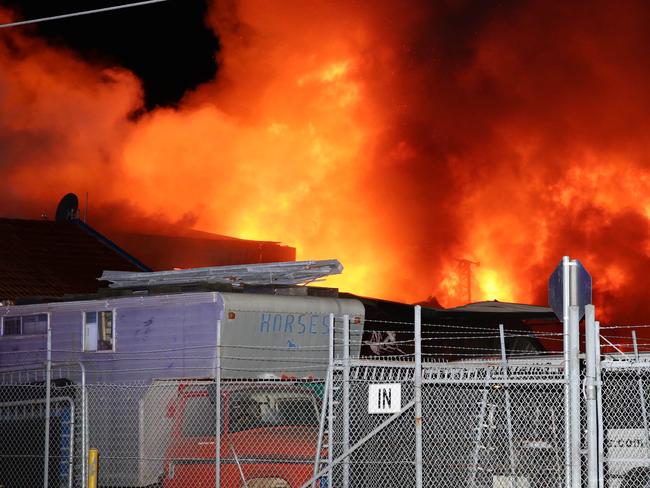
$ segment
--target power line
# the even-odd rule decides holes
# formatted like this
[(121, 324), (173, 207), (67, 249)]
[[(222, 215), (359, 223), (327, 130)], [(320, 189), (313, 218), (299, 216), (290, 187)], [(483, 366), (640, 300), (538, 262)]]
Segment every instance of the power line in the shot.
[(0, 29), (47, 21), (63, 19), (73, 17), (93, 14), (140, 6), (163, 2), (168, 0), (146, 0), (143, 1), (90, 10), (74, 12), (70, 13), (21, 21), (3, 24), (0, 24)]

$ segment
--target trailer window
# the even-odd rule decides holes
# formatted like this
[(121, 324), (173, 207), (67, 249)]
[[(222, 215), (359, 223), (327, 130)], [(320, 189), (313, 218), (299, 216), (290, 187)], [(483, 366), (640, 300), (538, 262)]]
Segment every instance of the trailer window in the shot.
[(32, 335), (45, 334), (47, 331), (47, 314), (36, 314), (34, 315), (18, 316), (4, 317), (2, 320), (2, 336), (13, 336)]
[(47, 334), (47, 314), (38, 314), (36, 315), (22, 316), (22, 335), (28, 335)]
[(84, 351), (114, 351), (114, 322), (113, 311), (98, 311), (94, 312), (84, 312)]
[(17, 336), (21, 335), (22, 330), (22, 326), (21, 317), (5, 317), (3, 320), (3, 336)]

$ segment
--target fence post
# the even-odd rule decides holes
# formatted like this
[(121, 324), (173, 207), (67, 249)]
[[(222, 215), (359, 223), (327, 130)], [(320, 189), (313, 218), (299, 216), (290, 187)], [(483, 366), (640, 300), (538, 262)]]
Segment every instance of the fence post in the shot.
[(82, 488), (87, 488), (87, 442), (88, 444), (87, 435), (86, 394), (86, 371), (83, 362), (78, 362), (81, 372), (81, 419), (82, 423), (81, 430), (81, 451), (82, 461), (81, 465), (82, 471)]
[(599, 484), (598, 477), (598, 429), (597, 406), (597, 392), (598, 386), (596, 380), (596, 351), (597, 345), (595, 333), (595, 309), (593, 305), (585, 305), (585, 351), (586, 367), (585, 384), (586, 388), (587, 438), (588, 466), (588, 488), (598, 488)]
[(569, 322), (570, 286), (570, 261), (568, 256), (564, 256), (562, 260), (563, 269), (563, 352), (565, 379), (564, 397), (565, 452), (565, 483), (568, 488), (572, 488), (571, 465), (571, 405), (570, 384), (571, 367), (569, 347), (570, 349)]
[(333, 393), (334, 387), (333, 379), (334, 359), (334, 329), (335, 325), (334, 314), (330, 314), (329, 321), (330, 326), (329, 331), (328, 356), (328, 378), (330, 387), (327, 393), (328, 395), (328, 404), (329, 408), (328, 415), (328, 445), (327, 449), (328, 459), (328, 469), (327, 473), (328, 481), (327, 487), (332, 488), (333, 486), (332, 480), (333, 476), (333, 466), (334, 432), (334, 397)]
[(598, 452), (598, 478), (600, 487), (604, 487), (604, 434), (603, 419), (602, 396), (601, 354), (600, 343), (600, 325), (599, 321), (594, 321), (594, 327), (595, 345), (594, 356), (596, 364), (595, 378), (597, 386), (599, 386), (596, 391), (597, 402), (598, 434), (598, 442), (597, 446)]
[(99, 469), (99, 451), (95, 448), (89, 449), (88, 458), (87, 462), (89, 467), (88, 474), (88, 488), (97, 488)]
[(221, 320), (217, 320), (216, 341), (216, 353), (215, 376), (215, 488), (220, 488), (221, 474), (221, 404), (221, 333), (222, 325)]
[(343, 430), (343, 452), (345, 456), (343, 463), (343, 474), (342, 484), (343, 488), (349, 488), (349, 463), (350, 459), (348, 453), (349, 449), (350, 435), (349, 431), (350, 425), (350, 336), (350, 326), (349, 315), (344, 315), (343, 340), (344, 349), (343, 352)]
[(508, 379), (508, 367), (505, 343), (504, 325), (499, 323), (500, 340), (501, 358), (503, 373), (502, 377), (504, 381), (506, 418), (506, 423), (508, 435), (510, 470), (511, 479), (510, 484), (513, 488), (517, 485), (516, 478), (516, 468), (517, 462), (513, 442), (513, 436), (512, 417), (510, 399), (510, 395)]
[(329, 366), (324, 384), (323, 397), (321, 400), (321, 413), (319, 421), (319, 430), (313, 469), (312, 475), (313, 481), (311, 487), (316, 488), (315, 482), (316, 484), (317, 473), (319, 472), (325, 427), (329, 394), (331, 387), (329, 371)]
[(579, 306), (570, 306), (569, 315), (569, 344), (570, 352), (569, 359), (570, 381), (570, 415), (571, 437), (571, 472), (572, 488), (581, 488), (581, 428), (580, 405), (580, 375), (579, 352), (580, 347), (579, 340)]
[(644, 429), (644, 438), (643, 443), (646, 450), (650, 452), (650, 446), (649, 442), (650, 438), (650, 433), (648, 421), (647, 408), (641, 372), (638, 366), (639, 360), (639, 355), (636, 331), (632, 329), (632, 336), (635, 360), (637, 364), (636, 371), (637, 381), (641, 406), (641, 410)]
[(416, 488), (422, 488), (423, 479), (422, 452), (422, 397), (422, 372), (421, 335), (421, 305), (416, 305), (414, 310), (415, 320), (414, 335), (415, 345), (415, 369), (414, 373), (415, 415), (415, 462)]
[(49, 458), (50, 424), (51, 377), (52, 347), (51, 320), (51, 313), (47, 312), (47, 342), (46, 365), (46, 376), (45, 409), (44, 455), (43, 478), (43, 484), (44, 488), (48, 488), (49, 482)]

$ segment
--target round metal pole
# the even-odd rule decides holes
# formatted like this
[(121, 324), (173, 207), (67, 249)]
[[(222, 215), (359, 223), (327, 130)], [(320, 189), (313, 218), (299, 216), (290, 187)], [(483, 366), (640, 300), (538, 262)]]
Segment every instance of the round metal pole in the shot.
[(503, 372), (502, 377), (504, 382), (505, 398), (506, 421), (508, 438), (510, 469), (510, 486), (513, 488), (516, 486), (516, 469), (517, 463), (513, 441), (513, 434), (512, 417), (510, 395), (508, 379), (508, 367), (504, 328), (504, 324), (499, 324), (501, 356), (501, 361)]
[(563, 351), (565, 379), (564, 397), (565, 443), (565, 483), (567, 488), (571, 488), (571, 435), (570, 412), (570, 387), (569, 389), (570, 377), (569, 344), (569, 315), (570, 293), (570, 261), (568, 256), (564, 256), (562, 260), (563, 270)]
[(637, 363), (636, 372), (639, 395), (642, 417), (644, 428), (644, 436), (643, 443), (647, 453), (650, 454), (650, 430), (649, 426), (646, 401), (645, 397), (643, 380), (640, 369), (638, 365), (640, 359), (639, 354), (636, 331), (632, 329), (632, 336), (635, 361)]
[(343, 361), (344, 359), (343, 380), (343, 450), (345, 457), (343, 464), (343, 477), (342, 484), (343, 488), (349, 488), (349, 482), (350, 460), (348, 452), (350, 445), (350, 365), (350, 326), (349, 315), (344, 315), (344, 326), (343, 331), (344, 339)]
[(581, 429), (580, 406), (580, 377), (579, 352), (580, 348), (579, 339), (579, 306), (570, 306), (570, 312), (569, 329), (570, 359), (569, 363), (570, 367), (570, 393), (571, 399), (570, 403), (571, 435), (571, 458), (572, 488), (581, 488)]
[(595, 379), (597, 385), (599, 385), (596, 391), (597, 402), (598, 434), (597, 444), (598, 454), (598, 478), (600, 487), (604, 487), (604, 433), (603, 420), (602, 397), (602, 386), (600, 336), (600, 325), (599, 321), (594, 321), (595, 351), (594, 355), (596, 364)]
[(596, 359), (595, 355), (596, 351), (595, 322), (595, 309), (593, 305), (586, 305), (585, 310), (585, 349), (586, 371), (585, 381), (586, 385), (587, 419), (587, 441), (588, 463), (588, 488), (598, 488), (598, 433), (597, 402), (596, 363)]
[(44, 488), (48, 488), (49, 482), (49, 451), (50, 429), (50, 411), (51, 389), (51, 377), (52, 345), (51, 322), (51, 313), (47, 312), (47, 340), (46, 373), (46, 391), (45, 413), (44, 454), (43, 477), (43, 484)]
[(330, 387), (327, 392), (328, 398), (328, 445), (327, 449), (328, 463), (327, 477), (328, 481), (327, 487), (333, 488), (332, 480), (334, 439), (334, 400), (333, 391), (334, 387), (333, 380), (334, 358), (334, 338), (335, 324), (334, 315), (330, 313), (329, 322), (328, 359), (328, 380)]
[(82, 423), (81, 430), (81, 451), (82, 461), (81, 465), (82, 469), (82, 488), (86, 488), (88, 480), (87, 479), (87, 423), (86, 400), (86, 371), (83, 362), (78, 363), (81, 373), (81, 419)]
[(221, 400), (221, 324), (221, 320), (217, 320), (216, 343), (216, 354), (215, 377), (215, 488), (220, 488), (221, 474)]
[(325, 427), (327, 412), (327, 400), (329, 396), (329, 391), (331, 388), (329, 370), (324, 384), (323, 397), (321, 400), (321, 414), (319, 422), (319, 433), (318, 435), (312, 475), (313, 479), (312, 488), (317, 488), (315, 482), (316, 484), (317, 473), (319, 472)]
[(415, 351), (414, 391), (415, 395), (415, 460), (416, 488), (422, 488), (423, 479), (422, 452), (422, 390), (421, 337), (421, 306), (416, 305), (414, 312), (415, 325), (414, 329)]

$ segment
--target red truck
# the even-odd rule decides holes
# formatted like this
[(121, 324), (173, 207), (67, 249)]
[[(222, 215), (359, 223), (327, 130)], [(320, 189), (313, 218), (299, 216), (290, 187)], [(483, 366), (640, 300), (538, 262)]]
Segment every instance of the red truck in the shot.
[[(269, 384), (243, 383), (221, 386), (221, 488), (298, 488), (312, 477), (319, 425), (319, 401), (312, 389), (299, 383), (278, 382)], [(175, 399), (169, 405), (168, 414), (173, 420), (170, 442), (166, 452), (164, 475), (162, 486), (166, 488), (215, 487), (215, 405), (212, 385), (200, 384), (181, 384)], [(315, 486), (324, 486), (322, 481)]]

